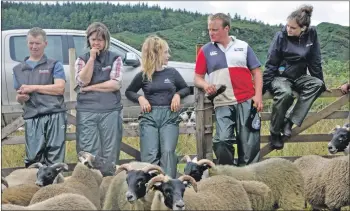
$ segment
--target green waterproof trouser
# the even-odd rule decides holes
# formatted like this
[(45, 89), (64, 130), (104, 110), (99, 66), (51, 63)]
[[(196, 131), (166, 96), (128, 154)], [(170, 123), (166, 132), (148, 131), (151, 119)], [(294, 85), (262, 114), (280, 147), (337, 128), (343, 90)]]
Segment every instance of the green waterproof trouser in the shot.
[(65, 154), (65, 142), (66, 136), (67, 116), (66, 112), (59, 112), (25, 120), (25, 148), (26, 154), (24, 162), (26, 167), (27, 167), (34, 163), (39, 162), (49, 165), (56, 163), (64, 162)]
[(85, 151), (90, 153), (94, 155), (98, 155), (105, 159), (109, 162), (114, 162), (115, 164), (119, 164), (120, 146), (121, 145), (123, 128), (122, 111), (115, 111), (99, 113), (77, 111), (77, 142), (76, 147), (77, 153), (80, 151)]
[[(277, 77), (272, 81), (271, 86), (271, 93), (274, 95), (271, 115), (270, 128), (270, 132), (273, 134), (280, 134), (284, 126), (286, 118), (288, 119), (296, 125), (300, 127), (307, 114), (313, 103), (322, 92), (324, 84), (320, 79), (308, 75), (304, 75), (294, 81), (283, 77)], [(290, 113), (286, 115), (287, 111), (292, 105), (294, 101), (293, 90), (297, 92), (299, 96), (296, 103), (294, 107), (292, 108)]]
[(238, 161), (237, 165), (242, 166), (257, 162), (259, 161), (260, 153), (260, 131), (251, 131), (246, 125), (247, 120), (250, 113), (251, 106), (251, 99), (241, 103), (235, 105), (218, 107), (215, 109), (216, 123), (216, 131), (215, 135), (213, 139), (213, 146), (214, 152), (217, 158), (217, 164), (228, 165), (234, 165), (234, 149), (233, 144), (237, 144), (238, 156)]
[(178, 161), (176, 153), (176, 146), (178, 142), (179, 130), (179, 125), (180, 121), (179, 116), (180, 112), (172, 112), (168, 106), (153, 106), (151, 113), (145, 113), (141, 116), (140, 121), (140, 141), (141, 161), (151, 163), (160, 166), (165, 172), (165, 173), (173, 178), (176, 178), (177, 166)]

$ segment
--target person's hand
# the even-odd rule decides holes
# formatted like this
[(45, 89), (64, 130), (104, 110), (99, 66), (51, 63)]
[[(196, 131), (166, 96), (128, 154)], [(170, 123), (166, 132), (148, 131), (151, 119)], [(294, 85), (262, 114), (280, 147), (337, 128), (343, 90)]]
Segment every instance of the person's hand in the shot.
[(180, 110), (180, 104), (181, 106), (180, 101), (180, 95), (176, 93), (176, 95), (175, 93), (172, 99), (171, 106), (171, 111), (176, 112)]
[(151, 106), (149, 102), (144, 96), (140, 96), (138, 99), (141, 109), (142, 112), (150, 112), (151, 110)]
[(82, 93), (82, 94), (86, 92), (92, 91), (91, 86), (84, 86), (86, 87), (81, 87), (80, 89), (80, 93)]
[(258, 112), (261, 112), (263, 110), (263, 106), (262, 97), (261, 95), (254, 95), (252, 99), (254, 103), (253, 105), (256, 107)]
[(203, 87), (205, 92), (209, 95), (211, 95), (215, 94), (217, 90), (216, 89), (215, 85), (207, 83), (206, 86)]
[(95, 60), (98, 55), (100, 54), (100, 50), (96, 48), (91, 48), (90, 51), (90, 58), (93, 60)]
[(18, 102), (22, 104), (27, 101), (30, 99), (28, 98), (30, 98), (28, 94), (19, 94), (19, 92), (16, 96), (17, 103)]
[(344, 84), (339, 87), (341, 90), (341, 91), (343, 94), (347, 94), (348, 93), (350, 88), (350, 84), (346, 84), (348, 83)]
[(19, 89), (18, 91), (17, 89), (17, 93), (22, 94), (28, 94), (34, 92), (35, 92), (35, 85), (29, 85), (23, 84)]

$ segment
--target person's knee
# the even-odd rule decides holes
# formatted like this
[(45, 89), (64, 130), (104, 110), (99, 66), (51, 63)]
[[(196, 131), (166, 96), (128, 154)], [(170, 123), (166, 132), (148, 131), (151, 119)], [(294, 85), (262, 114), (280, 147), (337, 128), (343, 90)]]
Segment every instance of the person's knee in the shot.
[(281, 89), (280, 91), (276, 93), (275, 98), (276, 99), (278, 99), (284, 101), (289, 101), (294, 99), (293, 91), (290, 89)]
[(317, 78), (313, 78), (312, 82), (310, 82), (310, 88), (312, 88), (316, 90), (318, 90), (324, 86), (324, 82), (321, 80)]

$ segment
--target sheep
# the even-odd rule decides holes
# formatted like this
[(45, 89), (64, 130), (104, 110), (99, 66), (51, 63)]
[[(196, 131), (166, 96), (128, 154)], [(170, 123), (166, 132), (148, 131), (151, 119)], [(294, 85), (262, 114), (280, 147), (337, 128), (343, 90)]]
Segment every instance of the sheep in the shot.
[(89, 201), (86, 197), (78, 194), (64, 193), (62, 194), (38, 203), (25, 207), (17, 205), (7, 204), (3, 204), (2, 206), (2, 210), (97, 210), (93, 203)]
[(151, 201), (143, 198), (146, 194), (146, 188), (145, 184), (153, 177), (157, 175), (154, 171), (159, 172), (164, 174), (164, 172), (159, 166), (143, 162), (130, 162), (130, 163), (121, 165), (117, 170), (116, 175), (112, 180), (107, 192), (106, 195), (103, 207), (103, 210), (115, 210), (146, 209), (150, 209)]
[(26, 169), (18, 169), (10, 173), (5, 179), (8, 183), (9, 188), (10, 187), (22, 184), (32, 184), (37, 183), (37, 185), (41, 186), (45, 186), (49, 184), (57, 183), (57, 181), (54, 181), (64, 176), (60, 175), (63, 170), (68, 170), (68, 165), (64, 163), (57, 163), (50, 166), (48, 166), (44, 165), (39, 162), (31, 165)]
[(345, 156), (349, 154), (350, 140), (350, 123), (346, 124), (342, 127), (339, 125), (336, 126), (331, 133), (333, 135), (332, 139), (328, 144), (328, 152), (331, 154), (335, 154), (338, 152), (344, 152)]
[[(259, 181), (267, 185), (271, 189), (270, 196), (267, 197), (263, 207), (259, 207), (259, 209), (267, 209), (271, 210), (281, 208), (285, 210), (291, 210), (289, 209), (298, 210), (303, 209), (304, 189), (303, 178), (299, 169), (290, 161), (280, 158), (270, 158), (266, 160), (243, 167), (239, 167), (227, 165), (215, 165), (212, 161), (205, 159), (200, 160), (196, 163), (192, 162), (188, 156), (185, 156), (187, 162), (184, 171), (185, 174), (193, 177), (196, 181), (200, 181), (204, 176), (204, 178), (215, 175), (225, 175), (233, 177), (239, 180), (252, 180)], [(259, 197), (253, 200), (261, 200)]]
[[(79, 160), (83, 163), (78, 162), (74, 169), (71, 177), (63, 182), (59, 184), (55, 184), (43, 187), (36, 193), (34, 195), (30, 203), (30, 204), (34, 204), (40, 202), (58, 195), (64, 193), (73, 193), (83, 195), (93, 203), (97, 209), (101, 209), (100, 200), (100, 196), (99, 187), (102, 181), (102, 175), (99, 170), (91, 169), (89, 165), (91, 157), (87, 156), (85, 152), (79, 152), (78, 155)], [(85, 161), (89, 161), (86, 163)]]
[(329, 159), (316, 155), (309, 155), (307, 156), (303, 156), (294, 161), (294, 164), (301, 170), (304, 180), (305, 198), (310, 204), (314, 209), (318, 209), (327, 208), (331, 210), (340, 210), (341, 207), (350, 205), (350, 198), (349, 169), (349, 155), (345, 156), (340, 156), (335, 158)]
[[(252, 210), (252, 206), (246, 191), (241, 182), (229, 176), (216, 176), (208, 178), (202, 181), (197, 185), (195, 179), (185, 174), (177, 179), (172, 179), (167, 176), (159, 175), (150, 180), (147, 187), (147, 193), (153, 188), (155, 193), (152, 201), (151, 210), (230, 210)], [(193, 188), (186, 188), (191, 184)]]
[(34, 184), (22, 184), (14, 186), (5, 189), (1, 196), (1, 203), (4, 204), (11, 204), (24, 206), (28, 206), (33, 196), (40, 188), (40, 187)]

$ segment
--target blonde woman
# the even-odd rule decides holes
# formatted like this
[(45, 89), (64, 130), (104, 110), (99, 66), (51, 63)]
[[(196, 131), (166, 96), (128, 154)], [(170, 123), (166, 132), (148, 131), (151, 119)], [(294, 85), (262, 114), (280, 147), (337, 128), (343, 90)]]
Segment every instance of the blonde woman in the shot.
[[(90, 49), (90, 51), (78, 57), (75, 64), (76, 74), (76, 81), (80, 90), (77, 96), (77, 153), (80, 151), (85, 151), (95, 155), (99, 155), (111, 162), (119, 163), (120, 146), (122, 138), (122, 119), (121, 115), (122, 109), (120, 89), (122, 80), (122, 73), (123, 63), (121, 57), (117, 55), (113, 52), (108, 50), (110, 45), (110, 34), (108, 29), (103, 23), (95, 22), (88, 26), (86, 31), (87, 39), (87, 45)], [(102, 173), (105, 177), (108, 171)]]
[[(142, 71), (137, 74), (127, 89), (125, 95), (131, 101), (139, 103), (143, 114), (140, 121), (140, 139), (141, 161), (147, 162), (161, 166), (168, 175), (174, 178), (176, 177), (177, 157), (175, 151), (178, 140), (179, 132), (179, 121), (180, 99), (190, 94), (190, 90), (183, 78), (175, 68), (166, 67), (169, 57), (169, 48), (167, 42), (156, 36), (150, 36), (145, 41), (142, 47)], [(137, 93), (141, 88), (144, 92), (144, 96)]]

